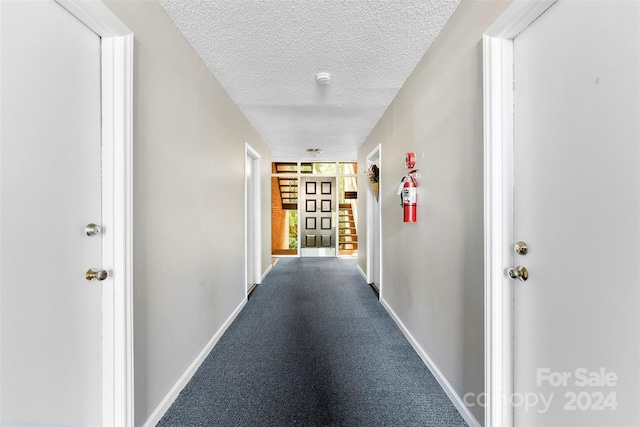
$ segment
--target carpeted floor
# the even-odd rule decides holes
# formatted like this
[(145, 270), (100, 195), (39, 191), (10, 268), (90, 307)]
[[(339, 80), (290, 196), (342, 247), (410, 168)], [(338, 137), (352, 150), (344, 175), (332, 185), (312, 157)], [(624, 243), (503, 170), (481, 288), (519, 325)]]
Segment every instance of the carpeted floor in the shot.
[(281, 258), (262, 283), (254, 290), (248, 303), (219, 341), (201, 367), (160, 422), (158, 426), (427, 426), (466, 426), (464, 421), (434, 378), (381, 305), (358, 271), (354, 260), (333, 258)]

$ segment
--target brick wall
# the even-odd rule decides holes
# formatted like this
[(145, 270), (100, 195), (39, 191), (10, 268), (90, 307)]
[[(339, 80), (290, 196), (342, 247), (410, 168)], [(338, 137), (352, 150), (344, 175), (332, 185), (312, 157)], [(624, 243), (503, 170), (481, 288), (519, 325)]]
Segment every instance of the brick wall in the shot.
[(282, 210), (280, 190), (277, 177), (272, 177), (271, 199), (272, 203), (272, 252), (279, 249), (288, 249), (289, 247), (288, 218), (287, 211)]

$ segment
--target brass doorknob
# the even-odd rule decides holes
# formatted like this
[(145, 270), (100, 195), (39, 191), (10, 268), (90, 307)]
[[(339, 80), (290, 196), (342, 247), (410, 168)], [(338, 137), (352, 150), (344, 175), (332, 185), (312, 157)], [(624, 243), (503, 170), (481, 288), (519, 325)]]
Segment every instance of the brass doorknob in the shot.
[(519, 255), (526, 255), (528, 252), (528, 245), (524, 242), (519, 242), (514, 245), (514, 252)]
[(101, 281), (105, 280), (108, 276), (108, 272), (105, 270), (98, 270), (90, 268), (86, 271), (85, 277), (87, 281), (96, 280)]
[(522, 281), (526, 281), (529, 277), (529, 274), (527, 269), (523, 266), (518, 266), (514, 268), (510, 268), (507, 270), (507, 274), (512, 280), (518, 279)]

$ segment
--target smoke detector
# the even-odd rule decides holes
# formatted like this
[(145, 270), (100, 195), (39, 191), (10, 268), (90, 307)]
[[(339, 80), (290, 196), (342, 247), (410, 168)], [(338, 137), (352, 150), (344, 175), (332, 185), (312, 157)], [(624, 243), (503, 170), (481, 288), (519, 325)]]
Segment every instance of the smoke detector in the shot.
[(328, 72), (318, 72), (316, 78), (316, 82), (321, 85), (328, 85), (330, 82), (331, 78), (331, 74)]
[(312, 157), (316, 157), (322, 154), (322, 149), (314, 148), (310, 148), (306, 150), (308, 154), (312, 156)]

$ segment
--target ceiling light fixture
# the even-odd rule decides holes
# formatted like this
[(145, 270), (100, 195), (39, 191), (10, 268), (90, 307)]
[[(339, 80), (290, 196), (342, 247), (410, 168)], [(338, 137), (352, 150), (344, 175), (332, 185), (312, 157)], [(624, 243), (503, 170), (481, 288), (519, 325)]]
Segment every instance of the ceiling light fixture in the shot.
[(310, 148), (306, 150), (308, 154), (312, 156), (312, 157), (316, 157), (322, 154), (322, 149), (314, 148)]
[(318, 72), (316, 78), (316, 82), (321, 85), (328, 85), (330, 82), (331, 78), (331, 74), (328, 72)]

